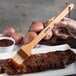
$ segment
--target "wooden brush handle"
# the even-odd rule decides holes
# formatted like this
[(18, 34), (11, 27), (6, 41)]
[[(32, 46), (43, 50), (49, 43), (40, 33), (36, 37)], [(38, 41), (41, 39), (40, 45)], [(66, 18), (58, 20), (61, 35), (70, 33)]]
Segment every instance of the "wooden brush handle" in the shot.
[[(70, 12), (74, 8), (74, 4), (72, 3), (67, 6), (58, 16), (55, 17), (54, 20), (49, 23), (49, 25), (44, 30), (42, 30), (37, 37), (28, 44), (27, 46), (26, 45), (23, 45), (21, 48), (24, 50), (25, 50), (25, 53), (27, 50), (25, 50), (26, 48), (27, 47), (27, 49), (29, 48), (28, 52), (30, 53), (31, 51), (30, 49), (33, 49), (39, 43), (41, 39), (43, 39), (44, 37), (49, 31), (53, 29), (55, 23), (59, 22), (60, 21), (69, 13), (69, 7), (70, 7)], [(27, 47), (28, 46), (28, 47)]]
[(69, 4), (59, 15), (55, 17), (53, 21), (49, 23), (49, 25), (42, 31), (41, 32), (31, 43), (34, 47), (37, 43), (38, 45), (38, 43), (49, 31), (53, 29), (55, 23), (56, 23), (62, 20), (69, 12), (69, 6), (71, 11), (74, 7), (74, 4)]

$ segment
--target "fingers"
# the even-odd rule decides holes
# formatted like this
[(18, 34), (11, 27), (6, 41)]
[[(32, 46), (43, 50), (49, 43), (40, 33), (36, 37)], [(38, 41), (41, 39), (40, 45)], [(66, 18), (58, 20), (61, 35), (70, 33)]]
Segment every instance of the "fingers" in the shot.
[(60, 22), (56, 23), (55, 22), (55, 26), (60, 27), (65, 27), (66, 28), (70, 26), (71, 20), (70, 18), (64, 17)]
[(60, 39), (67, 39), (69, 37), (69, 33), (68, 33), (67, 29), (66, 29), (62, 27), (55, 27), (53, 30), (54, 35), (58, 37)]
[(64, 33), (59, 33), (57, 29), (54, 33), (58, 38), (62, 39), (66, 39), (70, 36)]
[(50, 40), (51, 39), (53, 34), (51, 30), (44, 38), (44, 40)]
[(63, 20), (58, 23), (55, 23), (55, 26), (59, 27), (63, 27), (68, 29), (69, 27), (70, 31), (72, 30), (76, 31), (76, 21), (68, 18), (64, 18)]
[(67, 28), (68, 25), (69, 27), (69, 22), (67, 21), (60, 21), (59, 23), (55, 23), (55, 26), (59, 27), (63, 27)]

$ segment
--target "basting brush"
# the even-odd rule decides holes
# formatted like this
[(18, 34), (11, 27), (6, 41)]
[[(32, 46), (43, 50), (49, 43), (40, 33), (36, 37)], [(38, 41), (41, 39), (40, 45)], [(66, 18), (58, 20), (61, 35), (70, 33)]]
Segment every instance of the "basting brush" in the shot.
[(25, 45), (22, 46), (12, 58), (10, 62), (10, 64), (16, 68), (16, 69), (20, 67), (19, 66), (24, 62), (22, 61), (27, 60), (28, 57), (32, 54), (32, 50), (35, 46), (36, 45), (40, 42), (49, 31), (53, 29), (55, 23), (56, 23), (62, 20), (69, 12), (68, 8), (69, 9), (70, 7), (70, 11), (74, 8), (74, 4), (73, 3), (69, 4), (63, 11), (60, 12), (62, 13), (60, 13), (51, 21), (50, 22), (46, 28), (40, 32), (38, 36), (33, 40), (29, 43)]

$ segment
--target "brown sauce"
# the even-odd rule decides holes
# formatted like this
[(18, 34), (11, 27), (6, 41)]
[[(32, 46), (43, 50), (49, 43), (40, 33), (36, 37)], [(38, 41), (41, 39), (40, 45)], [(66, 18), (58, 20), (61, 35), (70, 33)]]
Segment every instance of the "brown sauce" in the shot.
[(13, 41), (6, 39), (1, 39), (0, 41), (0, 45), (1, 47), (5, 47), (9, 46), (13, 44)]

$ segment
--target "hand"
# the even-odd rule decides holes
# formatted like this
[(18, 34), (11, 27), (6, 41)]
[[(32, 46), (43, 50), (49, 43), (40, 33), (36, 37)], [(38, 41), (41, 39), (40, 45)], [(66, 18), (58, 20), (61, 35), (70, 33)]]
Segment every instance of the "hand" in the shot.
[[(55, 24), (55, 26), (52, 31), (51, 31), (43, 38), (44, 40), (48, 40), (51, 39), (53, 35), (55, 35), (61, 39), (67, 39), (69, 37), (69, 34), (67, 29), (69, 28), (70, 31), (73, 30), (73, 31), (76, 31), (76, 21), (74, 21), (75, 20), (69, 19), (69, 18), (65, 18), (61, 21), (60, 22)], [(32, 23), (29, 29), (29, 32), (28, 33), (26, 33), (25, 38), (24, 38), (25, 40), (28, 39), (28, 42), (30, 42), (30, 39), (31, 39), (31, 42), (37, 35), (36, 36), (34, 34), (39, 34), (48, 25), (51, 20), (47, 21), (48, 22), (42, 23), (42, 22), (38, 22), (38, 21)], [(30, 38), (28, 38), (30, 34)], [(32, 31), (34, 34), (32, 34)], [(31, 38), (32, 38), (32, 39)], [(26, 42), (25, 42), (26, 43)]]
[[(75, 38), (76, 36), (76, 21), (69, 18), (64, 18), (63, 20), (58, 23), (54, 24), (57, 25), (55, 27), (59, 28), (57, 27), (62, 28), (68, 29), (67, 30), (71, 36)], [(55, 29), (54, 32), (55, 34), (57, 30), (58, 32), (58, 30), (54, 28)], [(62, 34), (62, 36), (63, 36), (63, 35)]]
[(68, 28), (72, 30), (76, 31), (76, 21), (69, 18), (64, 18), (63, 20), (56, 24), (57, 25), (60, 27), (63, 27)]

